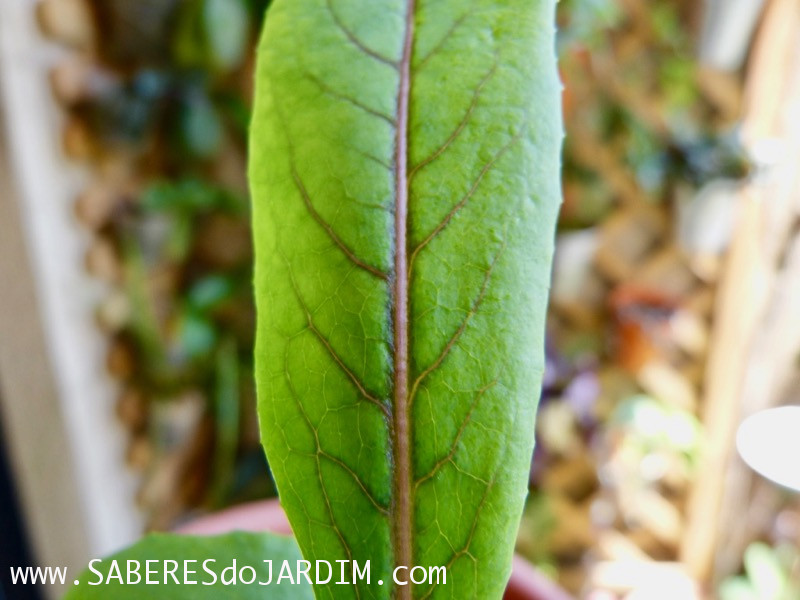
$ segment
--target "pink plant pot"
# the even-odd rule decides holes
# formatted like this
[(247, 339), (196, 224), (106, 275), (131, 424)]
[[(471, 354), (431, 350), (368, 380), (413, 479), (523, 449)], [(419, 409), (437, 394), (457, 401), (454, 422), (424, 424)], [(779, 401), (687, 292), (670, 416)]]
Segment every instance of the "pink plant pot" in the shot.
[[(267, 531), (279, 534), (291, 535), (291, 529), (288, 520), (276, 499), (270, 499), (241, 505), (199, 518), (177, 528), (176, 533), (199, 535), (216, 535), (236, 530), (249, 531)], [(512, 574), (504, 596), (504, 600), (574, 600), (574, 598), (540, 572), (526, 560), (519, 556), (514, 556)]]

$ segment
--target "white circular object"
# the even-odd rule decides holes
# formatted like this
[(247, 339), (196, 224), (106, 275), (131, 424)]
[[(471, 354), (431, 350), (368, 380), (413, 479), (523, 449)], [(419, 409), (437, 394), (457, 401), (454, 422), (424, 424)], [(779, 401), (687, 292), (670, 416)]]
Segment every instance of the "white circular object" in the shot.
[(736, 441), (739, 454), (750, 467), (763, 476), (781, 485), (800, 492), (800, 406), (785, 406), (765, 410), (754, 414), (743, 421), (739, 427)]

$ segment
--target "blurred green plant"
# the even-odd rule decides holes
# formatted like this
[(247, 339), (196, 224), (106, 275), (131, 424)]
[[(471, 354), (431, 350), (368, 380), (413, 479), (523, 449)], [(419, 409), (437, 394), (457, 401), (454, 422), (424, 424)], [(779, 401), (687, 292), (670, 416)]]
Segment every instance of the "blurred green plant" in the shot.
[(519, 535), (517, 540), (516, 551), (535, 565), (544, 573), (554, 579), (558, 578), (558, 571), (557, 564), (548, 550), (550, 539), (558, 525), (550, 500), (543, 491), (533, 491), (528, 497), (522, 518)]
[(719, 586), (719, 600), (794, 600), (800, 597), (800, 553), (794, 545), (781, 544), (774, 548), (762, 542), (755, 542), (746, 549), (744, 556), (744, 574), (727, 578)]
[(685, 457), (688, 467), (695, 463), (700, 446), (701, 436), (701, 427), (696, 417), (691, 413), (645, 395), (636, 395), (622, 401), (616, 408), (610, 420), (609, 427), (621, 429), (625, 435), (625, 441), (635, 447), (638, 454), (645, 455), (650, 452), (667, 451), (679, 452)]
[[(740, 177), (746, 173), (747, 164), (734, 136), (719, 132), (732, 126), (720, 121), (717, 109), (706, 100), (700, 91), (693, 39), (685, 25), (687, 8), (677, 3), (661, 0), (641, 10), (610, 0), (563, 0), (559, 4), (559, 44), (560, 66), (565, 85), (565, 110), (567, 129), (564, 157), (565, 205), (561, 221), (561, 227), (589, 227), (599, 222), (618, 205), (635, 201), (668, 202), (677, 183), (684, 182), (695, 185), (715, 177)], [(619, 183), (628, 180), (627, 189)]]
[[(134, 364), (125, 384), (142, 392), (149, 402), (168, 402), (185, 394), (199, 392), (205, 403), (205, 417), (212, 425), (212, 456), (202, 495), (194, 500), (212, 507), (226, 505), (239, 495), (259, 495), (273, 490), (265, 475), (263, 456), (255, 438), (248, 446), (242, 439), (254, 424), (247, 416), (254, 405), (251, 350), (253, 341), (252, 258), (249, 237), (249, 201), (244, 180), (244, 157), (251, 98), (251, 63), (255, 38), (270, 0), (144, 0), (140, 2), (91, 0), (99, 25), (104, 84), (72, 109), (88, 126), (105, 154), (121, 154), (136, 169), (139, 189), (114, 212), (102, 232), (115, 242), (122, 260), (122, 286), (130, 305), (129, 316), (115, 336), (131, 350)], [(157, 427), (150, 429), (158, 453)]]

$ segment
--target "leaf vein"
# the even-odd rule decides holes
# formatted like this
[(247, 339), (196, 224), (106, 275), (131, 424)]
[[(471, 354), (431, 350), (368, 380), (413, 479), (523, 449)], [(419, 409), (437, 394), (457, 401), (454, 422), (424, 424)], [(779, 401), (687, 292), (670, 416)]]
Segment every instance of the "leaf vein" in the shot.
[[(352, 549), (341, 531), (333, 512), (329, 495), (322, 476), (320, 460), (319, 461), (321, 446), (317, 429), (313, 425), (306, 411), (304, 406), (291, 381), (288, 369), (288, 357), (284, 353), (284, 374), (292, 397), (295, 401), (304, 420), (312, 432), (315, 440), (316, 450), (314, 457), (317, 467), (316, 469), (317, 477), (325, 502), (327, 511), (330, 521), (330, 525), (335, 532), (341, 543), (351, 563), (353, 559)], [(357, 597), (360, 595), (357, 589)]]
[(396, 120), (392, 117), (381, 112), (363, 103), (357, 99), (337, 91), (332, 88), (319, 78), (307, 72), (306, 77), (314, 83), (325, 93), (335, 98), (345, 102), (365, 112), (386, 122), (393, 127), (396, 127)]
[(459, 211), (464, 208), (476, 192), (485, 176), (510, 148), (521, 139), (525, 127), (523, 126), (484, 166), (481, 170), (478, 176), (464, 197), (455, 205), (451, 209), (441, 222), (432, 231), (412, 252), (409, 262), (408, 276), (410, 277), (413, 269), (414, 264), (419, 254), (430, 242), (434, 240), (439, 233), (446, 228)]
[(425, 379), (441, 365), (458, 342), (472, 319), (479, 309), (486, 295), (491, 277), (495, 267), (506, 246), (504, 242), (487, 269), (479, 292), (467, 314), (435, 360), (424, 370), (420, 374), (414, 381), (409, 396), (409, 403), (412, 403), (421, 384)]
[[(409, 191), (408, 180), (409, 122), (411, 91), (411, 66), (414, 44), (416, 9), (416, 0), (406, 0), (405, 28), (401, 61), (398, 65), (399, 77), (397, 93), (397, 123), (395, 143), (394, 262), (391, 309), (393, 341), (393, 397), (390, 430), (392, 468), (392, 497), (391, 510), (393, 557), (396, 566), (413, 565), (413, 515), (411, 450), (411, 416), (409, 408), (408, 383), (409, 370), (408, 302), (409, 298), (408, 259), (408, 209)], [(411, 585), (396, 589), (396, 600), (410, 600), (413, 595)]]
[(392, 67), (399, 70), (398, 62), (388, 58), (370, 48), (359, 39), (352, 30), (350, 30), (342, 20), (336, 11), (333, 5), (333, 0), (326, 0), (327, 9), (337, 28), (344, 34), (351, 44), (364, 54), (371, 57), (377, 61)]
[(482, 388), (476, 393), (467, 413), (461, 424), (448, 453), (437, 461), (431, 470), (423, 476), (417, 479), (415, 483), (415, 489), (418, 489), (421, 485), (435, 476), (444, 465), (453, 460), (460, 441), (467, 427), (471, 421), (473, 413), (484, 393), (496, 385), (496, 380)]
[(365, 496), (370, 502), (382, 515), (387, 516), (389, 513), (388, 508), (379, 503), (360, 478), (345, 462), (332, 455), (320, 447), (318, 451), (322, 457), (337, 465), (350, 475), (351, 477), (359, 487)]
[(423, 69), (426, 63), (443, 48), (455, 32), (471, 13), (465, 13), (455, 21), (441, 39), (415, 66), (415, 70), (418, 72)]
[(440, 157), (464, 131), (477, 106), (482, 90), (495, 73), (497, 68), (497, 62), (495, 62), (492, 67), (482, 79), (473, 92), (472, 98), (467, 110), (459, 123), (440, 147), (431, 154), (411, 168), (410, 172), (408, 177), (410, 181), (424, 168)]
[(345, 363), (335, 350), (328, 339), (319, 330), (313, 320), (312, 315), (307, 305), (301, 295), (293, 276), (290, 265), (287, 264), (287, 267), (295, 296), (303, 311), (306, 318), (308, 328), (320, 342), (334, 361), (347, 376), (366, 400), (380, 408), (384, 415), (388, 416), (388, 410), (384, 403), (378, 399), (377, 395), (370, 393), (362, 382)]
[(292, 160), (290, 167), (293, 180), (297, 188), (300, 193), (306, 207), (314, 220), (325, 230), (329, 237), (334, 243), (347, 257), (352, 262), (360, 268), (384, 280), (388, 280), (388, 275), (382, 271), (360, 259), (341, 239), (336, 233), (332, 226), (324, 220), (314, 207), (307, 190)]
[[(484, 492), (479, 503), (469, 532), (465, 541), (460, 549), (454, 553), (448, 561), (445, 567), (447, 571), (450, 571), (454, 563), (460, 558), (464, 556), (470, 556), (473, 560), (477, 560), (470, 552), (470, 548), (480, 519), (480, 515), (487, 503), (489, 494), (494, 487), (501, 468), (499, 465), (488, 482), (484, 482), (477, 478), (475, 478), (485, 484)], [(423, 600), (429, 598), (436, 587), (435, 584), (429, 588), (427, 592), (422, 598)], [(506, 453), (508, 449), (508, 442), (506, 445)]]
[(297, 169), (296, 164), (294, 144), (287, 123), (280, 105), (276, 102), (275, 104), (280, 123), (287, 141), (288, 157), (291, 177), (309, 213), (313, 219), (327, 234), (331, 240), (346, 256), (353, 264), (379, 278), (385, 280), (389, 279), (388, 274), (360, 259), (337, 234), (333, 228), (319, 213), (314, 206), (307, 189)]

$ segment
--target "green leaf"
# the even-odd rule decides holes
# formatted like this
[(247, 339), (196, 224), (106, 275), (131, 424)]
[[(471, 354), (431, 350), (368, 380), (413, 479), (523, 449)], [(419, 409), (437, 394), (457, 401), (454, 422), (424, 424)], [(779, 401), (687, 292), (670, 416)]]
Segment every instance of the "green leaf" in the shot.
[(204, 277), (200, 279), (192, 285), (187, 294), (187, 300), (189, 305), (194, 309), (200, 311), (207, 311), (212, 310), (231, 298), (235, 291), (235, 284), (230, 277), (212, 274)]
[(778, 600), (781, 596), (786, 585), (786, 574), (780, 564), (776, 553), (767, 545), (760, 542), (752, 543), (745, 551), (744, 556), (745, 568), (759, 599), (767, 600)]
[(146, 211), (160, 213), (168, 213), (179, 214), (191, 217), (217, 210), (237, 214), (243, 212), (243, 206), (247, 202), (230, 191), (200, 179), (190, 178), (174, 180), (153, 182), (146, 187), (141, 196), (140, 206)]
[(183, 0), (180, 4), (172, 44), (175, 59), (178, 64), (187, 67), (199, 67), (214, 73), (222, 74), (236, 68), (242, 63), (250, 38), (250, 16), (248, 7), (243, 0)]
[(223, 506), (233, 487), (240, 429), (240, 383), (239, 360), (235, 339), (229, 337), (221, 343), (216, 355), (214, 407), (215, 419), (215, 444), (210, 495), (213, 506)]
[(719, 588), (719, 594), (720, 600), (761, 600), (756, 591), (753, 587), (748, 579), (744, 577), (732, 577), (723, 581)]
[(158, 212), (182, 212), (193, 213), (205, 211), (214, 208), (218, 201), (219, 191), (212, 186), (196, 179), (183, 179), (175, 181), (158, 181), (151, 184), (144, 190), (141, 199), (141, 205), (144, 210)]
[[(79, 577), (79, 583), (68, 590), (64, 600), (140, 600), (144, 598), (177, 600), (264, 599), (309, 600), (313, 598), (311, 587), (302, 576), (297, 577), (297, 565), (300, 555), (295, 542), (289, 538), (267, 534), (236, 532), (219, 536), (204, 537), (158, 534), (151, 534), (133, 546), (101, 561), (94, 561)], [(295, 582), (300, 584), (291, 585), (288, 579), (282, 579), (280, 585), (276, 585), (284, 561), (288, 561)], [(263, 561), (272, 561), (272, 584), (265, 586), (257, 584), (270, 581), (269, 563)], [(234, 570), (237, 574), (235, 585), (230, 585)], [(178, 583), (166, 572), (173, 570)], [(244, 585), (254, 578), (255, 583)]]
[(179, 117), (179, 125), (180, 139), (184, 149), (195, 157), (202, 159), (212, 158), (220, 149), (223, 141), (224, 129), (221, 119), (210, 99), (202, 92), (194, 91), (184, 100)]
[(249, 24), (249, 17), (247, 9), (242, 0), (205, 0), (204, 7), (204, 23), (213, 64), (225, 70), (234, 68), (241, 63), (248, 42)]
[(218, 339), (218, 334), (212, 321), (200, 314), (190, 309), (182, 311), (178, 324), (177, 345), (180, 356), (192, 359), (197, 359), (207, 355), (211, 352)]
[[(559, 203), (560, 89), (554, 58), (554, 2), (550, 0), (275, 0), (269, 11), (259, 52), (249, 171), (253, 197), (258, 322), (256, 360), (262, 438), (284, 507), (306, 558), (371, 560), (372, 573), (386, 585), (320, 586), (317, 598), (500, 598), (509, 574), (514, 541), (526, 494), (543, 360), (543, 332), (556, 216)], [(393, 565), (447, 566), (447, 585), (391, 587)]]

